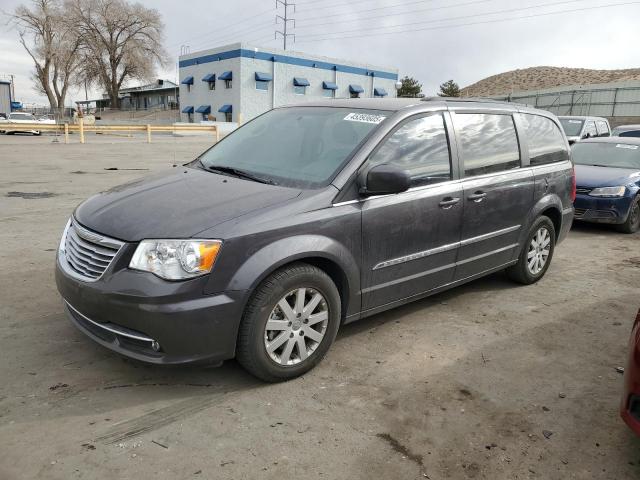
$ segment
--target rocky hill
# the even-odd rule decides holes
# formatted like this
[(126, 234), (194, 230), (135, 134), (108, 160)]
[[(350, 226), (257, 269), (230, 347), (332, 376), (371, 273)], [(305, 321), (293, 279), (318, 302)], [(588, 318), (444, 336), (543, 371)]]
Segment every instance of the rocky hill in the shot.
[(625, 81), (630, 80), (640, 80), (640, 68), (616, 70), (595, 70), (591, 69), (539, 66), (515, 70), (491, 76), (466, 87), (461, 90), (463, 96), (481, 96), (506, 95), (512, 92), (517, 92), (542, 89), (568, 85), (579, 85)]

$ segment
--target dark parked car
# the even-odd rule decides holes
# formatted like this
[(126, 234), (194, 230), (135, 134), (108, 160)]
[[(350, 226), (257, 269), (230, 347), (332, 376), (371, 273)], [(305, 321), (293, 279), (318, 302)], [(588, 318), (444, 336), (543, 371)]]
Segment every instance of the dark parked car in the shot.
[(171, 364), (237, 358), (246, 369), (268, 382), (299, 376), (319, 362), (332, 344), (339, 326), (504, 269), (517, 281), (528, 285), (539, 280), (549, 267), (556, 243), (562, 240), (572, 225), (574, 179), (569, 147), (555, 116), (542, 111), (496, 102), (401, 99), (356, 99), (328, 101), (274, 109), (242, 126), (185, 167), (118, 187), (88, 199), (76, 209), (61, 238), (56, 271), (57, 284), (72, 322), (95, 341), (121, 354), (154, 363)]
[(611, 133), (610, 125), (607, 119), (602, 117), (582, 116), (558, 116), (559, 119), (570, 144), (575, 143), (584, 139), (602, 137), (609, 137)]
[(614, 128), (612, 132), (612, 136), (627, 137), (640, 137), (640, 125), (625, 125), (619, 126)]
[(591, 222), (615, 224), (620, 231), (627, 233), (633, 233), (640, 230), (640, 138), (631, 138), (612, 137), (586, 140), (577, 144), (572, 147), (576, 172), (577, 196), (574, 203), (576, 219)]
[(623, 419), (627, 424), (636, 434), (640, 435), (640, 309), (636, 317), (632, 330), (629, 342), (628, 360), (624, 375), (624, 390), (620, 408), (620, 412)]

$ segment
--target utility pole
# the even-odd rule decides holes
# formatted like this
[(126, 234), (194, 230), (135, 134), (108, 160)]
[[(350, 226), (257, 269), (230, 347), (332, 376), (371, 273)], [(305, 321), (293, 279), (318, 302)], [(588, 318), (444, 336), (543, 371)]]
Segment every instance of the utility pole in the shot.
[(274, 35), (274, 39), (277, 39), (279, 33), (283, 39), (283, 50), (287, 50), (287, 37), (292, 36), (295, 43), (295, 34), (287, 33), (288, 29), (288, 23), (293, 21), (293, 26), (295, 29), (295, 19), (289, 17), (289, 12), (288, 8), (293, 6), (293, 11), (295, 14), (295, 3), (292, 3), (288, 0), (276, 0), (276, 10), (282, 5), (284, 8), (284, 16), (276, 14), (276, 25), (278, 24), (278, 20), (281, 20), (283, 24), (283, 31), (275, 31)]

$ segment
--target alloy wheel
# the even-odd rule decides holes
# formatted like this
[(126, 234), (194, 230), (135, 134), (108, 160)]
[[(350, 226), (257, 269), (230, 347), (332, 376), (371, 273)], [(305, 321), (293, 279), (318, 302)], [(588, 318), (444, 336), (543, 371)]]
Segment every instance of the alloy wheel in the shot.
[(527, 268), (532, 275), (538, 275), (544, 268), (547, 262), (549, 256), (551, 239), (549, 231), (546, 227), (542, 226), (536, 232), (531, 240), (527, 255)]
[(329, 318), (329, 310), (327, 301), (321, 293), (312, 288), (297, 288), (284, 295), (277, 303), (271, 312), (267, 321), (264, 334), (264, 343), (267, 353), (272, 361), (282, 366), (296, 365), (311, 356), (320, 344), (326, 332)]

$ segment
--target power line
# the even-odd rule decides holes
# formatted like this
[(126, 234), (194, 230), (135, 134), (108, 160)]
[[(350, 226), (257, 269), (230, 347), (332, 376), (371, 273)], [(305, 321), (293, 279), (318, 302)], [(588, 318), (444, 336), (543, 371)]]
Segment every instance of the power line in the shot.
[(558, 11), (507, 18), (465, 23), (459, 24), (445, 25), (423, 28), (406, 30), (394, 32), (385, 32), (368, 34), (326, 38), (321, 38), (308, 40), (304, 40), (304, 36), (298, 43), (310, 43), (322, 41), (338, 40), (354, 38), (362, 38), (387, 35), (393, 35), (403, 33), (437, 30), (484, 24), (504, 22), (514, 20), (534, 18), (560, 14), (594, 10), (623, 6), (638, 5), (640, 1), (635, 1), (631, 2), (627, 2), (580, 8), (563, 10)]
[(250, 20), (274, 11), (276, 8), (270, 8), (270, 9), (262, 11), (256, 14), (233, 23), (225, 26), (217, 30), (213, 33), (209, 35), (202, 35), (178, 42), (168, 46), (173, 47), (178, 46), (197, 39), (198, 40), (204, 38), (216, 36), (220, 34), (220, 32), (239, 25), (246, 22)]
[[(269, 30), (273, 28), (273, 21), (269, 20), (269, 21), (260, 23), (253, 25), (247, 27), (233, 32), (228, 33), (214, 39), (216, 43), (220, 44), (229, 41), (240, 38), (243, 34), (252, 34), (256, 32), (260, 32), (264, 30)], [(201, 48), (201, 46), (210, 44), (212, 40), (208, 40), (196, 43), (193, 47), (194, 49)]]
[[(400, 16), (410, 14), (421, 13), (429, 11), (434, 11), (478, 4), (492, 2), (496, 0), (474, 0), (476, 1), (471, 1), (437, 7), (429, 7), (431, 8), (413, 10), (409, 12), (387, 13), (369, 17), (358, 17), (353, 19), (341, 20), (337, 20), (329, 22), (306, 25), (300, 25), (300, 27), (306, 28), (320, 26), (333, 25), (343, 23), (352, 23), (364, 20), (370, 20), (380, 18), (388, 18), (394, 16)], [(306, 20), (300, 20), (303, 22)]]
[[(583, 2), (580, 0), (564, 0), (557, 2), (552, 2), (532, 6), (508, 9), (502, 9), (489, 12), (437, 19), (424, 21), (405, 23), (393, 25), (388, 25), (380, 27), (385, 29), (390, 28), (395, 28), (418, 25), (437, 23), (447, 21), (461, 20), (465, 19), (491, 15), (510, 13), (548, 7), (558, 6), (573, 3)], [(348, 33), (355, 33), (363, 31), (370, 30), (370, 26), (365, 29), (361, 28), (349, 30), (345, 30), (336, 32), (314, 33), (305, 34), (304, 38), (308, 37)], [(409, 13), (416, 13), (414, 12), (406, 12)]]
[[(397, 7), (408, 6), (417, 4), (430, 3), (435, 0), (414, 0), (414, 1), (379, 7), (366, 9), (368, 13), (374, 11), (384, 10)], [(343, 2), (336, 4), (330, 5), (326, 5), (322, 7), (315, 8), (312, 10), (321, 9), (325, 10), (329, 8), (341, 6), (349, 6), (367, 1), (370, 3), (370, 0), (359, 0), (346, 4)], [(347, 12), (340, 13), (329, 15), (321, 15), (320, 18), (328, 18), (345, 15)], [(300, 12), (302, 14), (303, 14), (312, 9), (308, 9)]]

